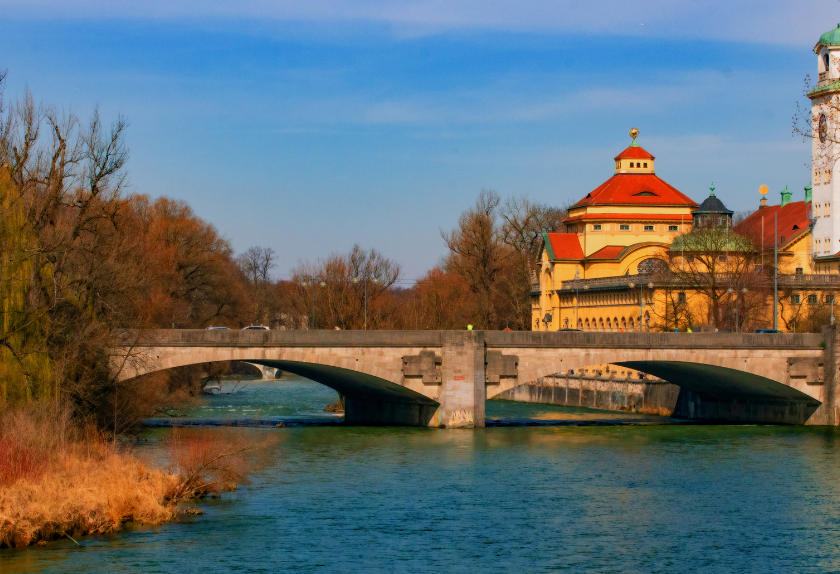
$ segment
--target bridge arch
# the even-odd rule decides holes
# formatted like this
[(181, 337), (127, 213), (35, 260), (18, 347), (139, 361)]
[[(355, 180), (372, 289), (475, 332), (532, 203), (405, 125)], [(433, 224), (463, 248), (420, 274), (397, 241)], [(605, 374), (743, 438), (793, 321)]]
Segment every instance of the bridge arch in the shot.
[[(599, 348), (593, 345), (576, 348), (564, 348), (556, 353), (536, 353), (531, 349), (519, 349), (519, 370), (517, 379), (502, 379), (499, 385), (488, 386), (487, 399), (492, 398), (522, 386), (539, 385), (542, 378), (560, 373), (580, 373), (581, 369), (600, 364), (610, 364), (622, 366), (655, 376), (681, 388), (675, 415), (693, 418), (701, 412), (710, 414), (699, 418), (731, 419), (735, 408), (738, 416), (759, 417), (765, 422), (805, 422), (819, 407), (824, 400), (822, 386), (809, 384), (806, 378), (790, 378), (789, 356), (776, 350), (753, 349), (749, 350), (656, 348)], [(798, 351), (799, 358), (820, 358), (821, 350)]]
[[(345, 397), (345, 421), (357, 424), (371, 424), (425, 426), (429, 424), (439, 407), (439, 402), (428, 394), (421, 383), (417, 385), (407, 384), (400, 368), (402, 362), (381, 356), (369, 357), (365, 349), (356, 349), (352, 355), (333, 348), (234, 347), (230, 346), (206, 347), (188, 347), (152, 347), (137, 355), (121, 370), (118, 380), (126, 381), (151, 373), (178, 367), (209, 362), (238, 361), (275, 368), (302, 376), (336, 390)], [(411, 386), (420, 386), (427, 394), (423, 394)]]

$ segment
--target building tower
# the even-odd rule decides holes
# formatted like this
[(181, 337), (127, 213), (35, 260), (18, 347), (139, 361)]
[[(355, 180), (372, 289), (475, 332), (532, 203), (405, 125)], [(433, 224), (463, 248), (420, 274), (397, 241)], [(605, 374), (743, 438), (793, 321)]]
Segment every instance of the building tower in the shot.
[(815, 137), (812, 138), (812, 165), (813, 175), (812, 188), (813, 192), (811, 210), (814, 222), (812, 251), (815, 257), (830, 257), (840, 251), (840, 218), (832, 217), (832, 205), (837, 206), (840, 199), (840, 184), (833, 176), (833, 172), (837, 170), (835, 163), (840, 157), (840, 121), (840, 23), (837, 28), (822, 35), (813, 51), (818, 57), (818, 82), (816, 87), (807, 94), (812, 103), (811, 115)]

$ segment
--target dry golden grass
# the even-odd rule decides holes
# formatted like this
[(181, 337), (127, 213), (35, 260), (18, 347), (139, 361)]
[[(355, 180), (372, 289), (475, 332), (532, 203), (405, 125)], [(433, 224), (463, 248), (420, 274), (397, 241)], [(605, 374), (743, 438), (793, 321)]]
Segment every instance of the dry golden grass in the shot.
[(0, 546), (19, 547), (34, 543), (63, 537), (105, 533), (115, 531), (128, 521), (157, 524), (173, 519), (176, 507), (167, 501), (167, 495), (177, 487), (179, 476), (148, 468), (135, 458), (103, 448), (93, 457), (79, 448), (66, 452), (49, 465), (48, 470), (35, 480), (24, 479), (0, 489)]
[(668, 417), (672, 416), (674, 410), (663, 407), (641, 407), (637, 412), (644, 414)]
[(64, 411), (54, 406), (40, 406), (5, 413), (0, 420), (0, 456), (15, 463), (0, 474), (0, 547), (17, 547), (67, 537), (114, 532), (130, 521), (155, 524), (173, 520), (179, 512), (178, 504), (191, 499), (217, 495), (247, 481), (248, 474), (259, 465), (259, 453), (267, 451), (268, 443), (245, 433), (210, 430), (181, 431), (173, 433), (168, 445), (172, 465), (168, 471), (152, 468), (94, 431), (75, 429)]

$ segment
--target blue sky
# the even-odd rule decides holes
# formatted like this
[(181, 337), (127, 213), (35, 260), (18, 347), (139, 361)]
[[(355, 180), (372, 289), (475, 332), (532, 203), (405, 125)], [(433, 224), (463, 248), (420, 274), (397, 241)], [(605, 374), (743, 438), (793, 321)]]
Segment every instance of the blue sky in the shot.
[(123, 113), (129, 120), (130, 173), (133, 191), (185, 199), (241, 251), (252, 245), (272, 246), (279, 254), (278, 276), (283, 278), (298, 261), (349, 250), (354, 243), (376, 248), (404, 265), (405, 279), (416, 279), (437, 262), (445, 249), (439, 230), (451, 228), (483, 187), (556, 205), (575, 201), (612, 175), (612, 158), (628, 144), (630, 127), (641, 129), (640, 143), (657, 157), (657, 174), (699, 202), (707, 195), (709, 182), (732, 210), (756, 207), (760, 184), (770, 185), (772, 202), (786, 184), (799, 196), (809, 177), (809, 145), (791, 136), (791, 119), (802, 96), (804, 75), (814, 73), (816, 39), (840, 21), (840, 5), (834, 0), (801, 3), (777, 0), (680, 1), (479, 0), (347, 0), (206, 2), (147, 0), (141, 3), (98, 0), (0, 0), (0, 67), (9, 69), (7, 97), (19, 96), (27, 85), (37, 98), (86, 115), (98, 102), (106, 119)]

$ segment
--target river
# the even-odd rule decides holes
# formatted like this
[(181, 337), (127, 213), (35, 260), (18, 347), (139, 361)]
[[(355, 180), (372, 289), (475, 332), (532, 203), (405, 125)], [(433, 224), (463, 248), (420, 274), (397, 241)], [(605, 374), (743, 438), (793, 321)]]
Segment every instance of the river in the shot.
[[(237, 431), (275, 433), (280, 437), (272, 466), (251, 484), (216, 501), (199, 504), (205, 514), (157, 527), (137, 527), (112, 536), (81, 539), (82, 548), (66, 540), (46, 546), (0, 552), (1, 572), (330, 572), (481, 572), (485, 571), (650, 572), (840, 572), (840, 431), (808, 427), (645, 424), (655, 418), (559, 407), (490, 401), (487, 406), (488, 420), (571, 421), (563, 426), (500, 426), (477, 430), (347, 427), (332, 425)], [(186, 412), (182, 420), (207, 419), (274, 418), (289, 422), (337, 419), (320, 409), (337, 398), (333, 390), (293, 377), (281, 382), (256, 382), (234, 394), (211, 397)], [(151, 428), (143, 433), (139, 450), (153, 455), (168, 428)]]

